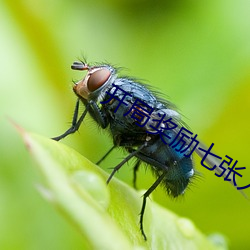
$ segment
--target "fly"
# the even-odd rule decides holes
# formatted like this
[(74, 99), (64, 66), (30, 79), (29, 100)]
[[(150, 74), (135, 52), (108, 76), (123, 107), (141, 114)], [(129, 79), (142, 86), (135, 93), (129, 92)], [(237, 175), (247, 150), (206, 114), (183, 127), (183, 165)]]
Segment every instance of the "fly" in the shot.
[[(150, 90), (148, 86), (127, 77), (119, 77), (115, 68), (107, 64), (91, 66), (84, 62), (74, 62), (71, 67), (74, 70), (88, 71), (85, 77), (73, 86), (73, 90), (78, 98), (76, 104), (71, 127), (63, 134), (52, 139), (58, 141), (78, 130), (88, 112), (91, 116), (100, 127), (109, 131), (113, 139), (113, 146), (98, 163), (108, 156), (114, 148), (119, 147), (125, 148), (128, 154), (121, 163), (115, 166), (107, 181), (108, 184), (116, 172), (127, 162), (132, 158), (137, 158), (134, 168), (134, 187), (136, 180), (136, 172), (142, 163), (148, 164), (156, 177), (156, 181), (151, 186), (144, 194), (140, 215), (140, 229), (145, 240), (146, 236), (143, 226), (143, 218), (146, 206), (147, 197), (152, 193), (159, 184), (162, 184), (169, 195), (175, 197), (183, 194), (193, 178), (195, 173), (192, 154), (195, 150), (201, 158), (205, 154), (197, 150), (194, 145), (183, 147), (178, 150), (171, 146), (171, 138), (177, 138), (185, 143), (186, 139), (181, 136), (180, 132), (180, 127), (187, 131), (187, 129), (175, 107), (172, 103), (158, 97), (156, 93)], [(86, 107), (84, 111), (78, 118), (80, 102)], [(216, 165), (213, 160), (207, 158), (205, 161), (211, 166)], [(214, 171), (220, 174), (221, 170), (216, 167)], [(198, 141), (194, 138), (193, 142)]]

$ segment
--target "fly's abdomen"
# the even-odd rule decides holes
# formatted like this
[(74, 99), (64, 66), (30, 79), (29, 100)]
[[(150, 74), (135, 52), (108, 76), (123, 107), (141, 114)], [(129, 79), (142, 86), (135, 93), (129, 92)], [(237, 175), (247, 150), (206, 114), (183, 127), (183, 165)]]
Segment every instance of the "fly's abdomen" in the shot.
[(157, 176), (159, 176), (165, 172), (165, 177), (162, 182), (167, 191), (171, 196), (176, 197), (179, 195), (183, 194), (185, 190), (190, 182), (190, 178), (194, 175), (193, 162), (191, 158), (184, 155), (185, 153), (178, 152), (173, 148), (171, 146), (167, 145), (162, 141), (159, 136), (157, 139), (142, 150), (136, 157), (150, 165), (152, 168), (153, 173)]

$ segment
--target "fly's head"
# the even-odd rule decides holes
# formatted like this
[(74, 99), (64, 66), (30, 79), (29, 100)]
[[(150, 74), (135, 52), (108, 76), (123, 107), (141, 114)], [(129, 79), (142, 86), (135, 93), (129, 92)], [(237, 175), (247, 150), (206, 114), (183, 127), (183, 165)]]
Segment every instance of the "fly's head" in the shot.
[(91, 66), (85, 63), (81, 62), (74, 62), (71, 67), (72, 69), (77, 70), (84, 70), (88, 71), (86, 75), (83, 79), (76, 83), (73, 89), (76, 95), (82, 99), (87, 100), (92, 100), (94, 99), (100, 101), (103, 97), (105, 94), (105, 89), (113, 83), (116, 77), (116, 72), (114, 68), (109, 65)]

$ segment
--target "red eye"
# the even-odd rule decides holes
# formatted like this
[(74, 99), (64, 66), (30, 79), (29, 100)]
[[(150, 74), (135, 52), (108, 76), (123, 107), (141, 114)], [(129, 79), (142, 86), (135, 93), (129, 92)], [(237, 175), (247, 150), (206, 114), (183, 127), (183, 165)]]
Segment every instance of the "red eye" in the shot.
[(91, 74), (88, 80), (87, 85), (89, 91), (92, 92), (96, 90), (104, 84), (108, 79), (111, 73), (110, 72), (108, 69), (100, 69)]

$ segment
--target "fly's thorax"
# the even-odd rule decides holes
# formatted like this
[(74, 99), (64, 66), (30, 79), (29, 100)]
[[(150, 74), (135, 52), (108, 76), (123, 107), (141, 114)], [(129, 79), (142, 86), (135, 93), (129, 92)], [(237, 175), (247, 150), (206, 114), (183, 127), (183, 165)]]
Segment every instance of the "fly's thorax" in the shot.
[(105, 95), (106, 89), (109, 86), (114, 82), (117, 76), (114, 68), (108, 65), (104, 65), (102, 66), (87, 67), (87, 66), (82, 70), (88, 70), (88, 71), (85, 77), (74, 85), (73, 89), (76, 95), (81, 99), (90, 100), (94, 100), (98, 102), (102, 100)]
[[(163, 130), (167, 128), (167, 125), (164, 121), (171, 118), (174, 123), (179, 124), (181, 121), (181, 115), (176, 111), (172, 109), (167, 108), (162, 105), (161, 105), (160, 109), (155, 109), (150, 116), (151, 117), (150, 122), (148, 122), (145, 126), (146, 130), (150, 132), (154, 132), (156, 131), (152, 128), (154, 127), (158, 127), (162, 129)], [(172, 129), (171, 133), (175, 133), (179, 130), (177, 129)], [(165, 117), (160, 124), (159, 122), (160, 117)]]

